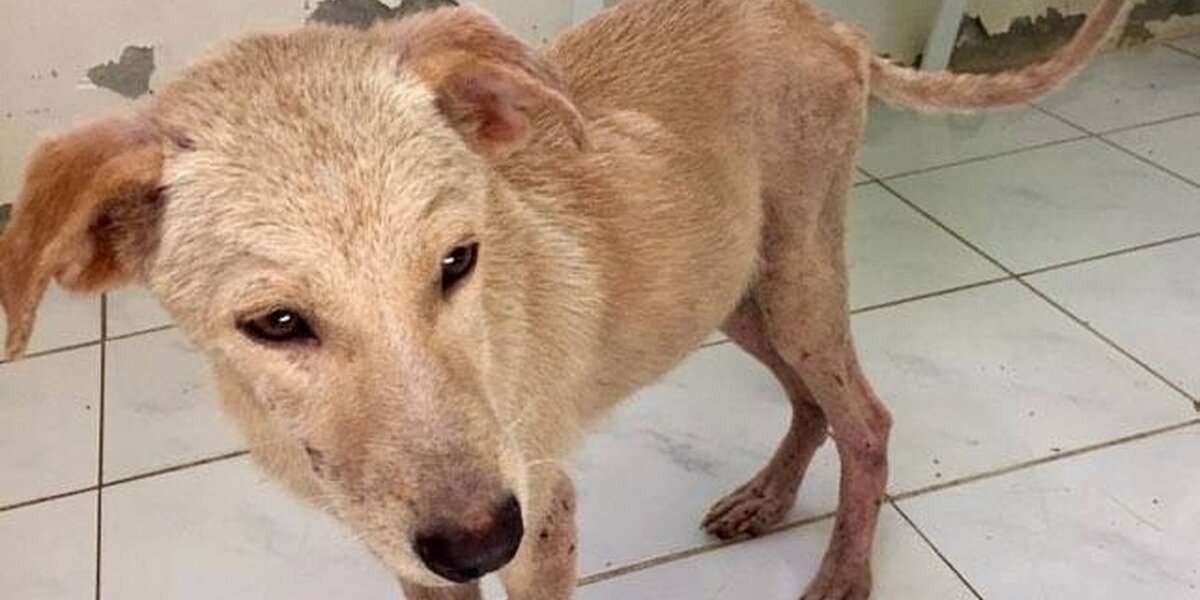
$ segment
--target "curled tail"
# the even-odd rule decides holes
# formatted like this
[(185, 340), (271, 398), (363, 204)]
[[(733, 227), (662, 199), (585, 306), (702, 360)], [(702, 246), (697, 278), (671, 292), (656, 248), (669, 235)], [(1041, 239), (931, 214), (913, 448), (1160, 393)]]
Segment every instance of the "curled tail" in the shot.
[(924, 72), (894, 64), (878, 57), (873, 58), (870, 67), (870, 84), (874, 95), (892, 104), (934, 110), (963, 111), (1019, 105), (1031, 101), (1061, 85), (1082, 70), (1090, 58), (1124, 22), (1132, 3), (1128, 0), (1104, 0), (1089, 16), (1071, 41), (1044, 62), (1013, 71), (991, 74), (960, 74), (948, 72)]

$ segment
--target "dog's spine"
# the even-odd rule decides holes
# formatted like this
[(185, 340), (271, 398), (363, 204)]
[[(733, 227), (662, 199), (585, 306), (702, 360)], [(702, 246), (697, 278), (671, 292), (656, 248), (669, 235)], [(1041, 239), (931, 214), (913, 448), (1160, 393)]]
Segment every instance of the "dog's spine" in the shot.
[(1071, 41), (1044, 62), (1013, 71), (991, 74), (959, 74), (948, 72), (923, 72), (895, 64), (875, 56), (870, 63), (872, 93), (886, 102), (907, 107), (938, 111), (969, 111), (1022, 105), (1054, 90), (1082, 70), (1094, 53), (1107, 42), (1111, 35), (1122, 27), (1133, 3), (1129, 0), (1104, 0), (1089, 16)]

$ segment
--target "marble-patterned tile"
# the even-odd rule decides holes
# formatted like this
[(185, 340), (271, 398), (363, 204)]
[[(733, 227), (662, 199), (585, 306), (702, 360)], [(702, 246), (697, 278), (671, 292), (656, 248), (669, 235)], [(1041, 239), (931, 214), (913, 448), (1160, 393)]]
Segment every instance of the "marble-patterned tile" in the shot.
[(1200, 115), (1184, 119), (1122, 131), (1106, 136), (1110, 140), (1161, 166), (1190, 179), (1193, 183), (1200, 183)]
[(861, 159), (863, 169), (877, 177), (886, 177), (1085, 135), (1077, 129), (1033, 108), (973, 115), (931, 114), (909, 109), (891, 107), (881, 102), (874, 102), (871, 106)]
[(878, 184), (857, 187), (849, 212), (848, 235), (848, 255), (850, 282), (850, 299), (852, 307), (861, 308), (1004, 276), (1003, 272), (902, 202)]
[[(816, 573), (832, 529), (832, 518), (796, 529), (772, 535), (581, 588), (577, 593), (579, 600), (660, 600), (687, 599), (730, 600), (795, 600)], [(872, 598), (906, 600), (917, 598), (944, 600), (973, 598), (972, 594), (890, 505), (882, 510), (873, 564), (874, 584)]]
[(101, 592), (103, 600), (208, 600), (212, 598), (322, 600), (331, 598), (371, 600), (399, 597), (399, 585), (348, 532), (326, 515), (306, 506), (267, 480), (245, 458), (223, 461), (104, 489), (103, 503)]
[[(56, 285), (51, 285), (38, 308), (33, 330), (26, 352), (30, 354), (43, 352), (96, 341), (100, 339), (101, 324), (100, 301), (98, 296), (76, 294), (65, 291)], [(0, 311), (0, 331), (7, 331), (7, 321), (3, 311)]]
[(187, 341), (178, 330), (172, 329), (109, 342), (107, 354), (104, 477), (108, 481), (240, 449), (241, 443), (219, 410), (214, 381), (203, 355)]
[(1195, 344), (1200, 323), (1200, 240), (1192, 239), (1045, 273), (1030, 278), (1030, 282), (1128, 351), (1156, 369), (1168, 379), (1185, 388), (1194, 396), (1200, 397), (1200, 348)]
[(1015, 282), (1004, 282), (855, 316), (854, 329), (866, 373), (894, 416), (895, 423), (891, 443), (891, 492), (903, 492), (982, 473), (1184, 420), (1194, 415), (1191, 406), (1181, 396)]
[(94, 491), (0, 513), (0, 583), (5, 598), (24, 600), (59, 600), (93, 598), (95, 594), (96, 524), (96, 496)]
[(99, 417), (100, 357), (99, 345), (61, 352), (0, 365), (0, 507), (94, 485), (96, 481)]
[(1091, 138), (894, 180), (891, 187), (1016, 272), (1097, 255), (1113, 250), (1200, 231), (1200, 190), (1097, 140)]
[(129, 287), (109, 293), (106, 302), (107, 334), (109, 338), (128, 335), (139, 332), (162, 327), (172, 323), (172, 318), (152, 294), (143, 288)]
[(900, 505), (984, 598), (1060, 599), (1065, 598), (1152, 598), (1156, 600), (1190, 600), (1200, 597), (1200, 484), (1193, 461), (1200, 443), (1200, 429), (1193, 427), (904, 501)]
[(1144, 47), (1108, 53), (1097, 57), (1080, 76), (1040, 103), (1046, 109), (1093, 132), (1100, 132), (1194, 112), (1200, 107), (1200, 62), (1197, 58), (1160, 45), (1149, 45)]
[[(698, 526), (711, 504), (752, 476), (772, 454), (790, 422), (790, 405), (771, 373), (731, 343), (700, 350), (676, 370), (623, 405), (602, 428), (590, 437), (576, 463), (576, 481), (579, 497), (580, 573), (584, 575), (649, 557), (714, 542)], [(837, 459), (830, 443), (819, 452), (808, 474), (793, 516), (810, 516), (831, 511), (836, 505)]]

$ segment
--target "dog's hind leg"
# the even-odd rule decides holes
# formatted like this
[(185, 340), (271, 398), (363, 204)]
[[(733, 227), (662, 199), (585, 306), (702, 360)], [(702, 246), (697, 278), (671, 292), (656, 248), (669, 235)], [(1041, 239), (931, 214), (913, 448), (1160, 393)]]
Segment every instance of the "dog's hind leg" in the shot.
[(850, 174), (837, 175), (824, 204), (809, 205), (811, 218), (786, 218), (788, 210), (795, 214), (805, 206), (794, 202), (779, 202), (767, 210), (775, 215), (765, 235), (763, 272), (753, 292), (761, 309), (768, 340), (781, 359), (797, 373), (826, 418), (842, 464), (835, 529), (817, 576), (804, 596), (804, 600), (863, 599), (871, 593), (870, 556), (876, 524), (887, 481), (887, 444), (892, 419), (870, 386), (860, 368), (851, 337), (843, 240), (845, 201)]
[(761, 310), (753, 297), (748, 296), (726, 322), (722, 330), (744, 350), (755, 357), (771, 370), (786, 390), (793, 407), (791, 426), (767, 465), (749, 481), (715, 504), (703, 521), (704, 528), (713, 535), (725, 539), (743, 535), (758, 535), (782, 519), (792, 507), (806, 470), (815, 452), (826, 440), (826, 423), (824, 415), (796, 370), (785, 362), (772, 345), (768, 338)]

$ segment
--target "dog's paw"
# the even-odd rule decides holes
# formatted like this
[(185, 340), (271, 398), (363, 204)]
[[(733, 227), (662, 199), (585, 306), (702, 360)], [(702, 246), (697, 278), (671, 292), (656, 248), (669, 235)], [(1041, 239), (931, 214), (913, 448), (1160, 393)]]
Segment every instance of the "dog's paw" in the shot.
[(702, 522), (702, 526), (708, 533), (722, 539), (759, 535), (780, 521), (791, 509), (795, 501), (795, 492), (778, 492), (758, 481), (750, 481), (714, 505)]
[(808, 588), (800, 600), (867, 600), (870, 595), (872, 584), (870, 569), (868, 565), (857, 565), (853, 566), (841, 564), (831, 567), (827, 561)]

